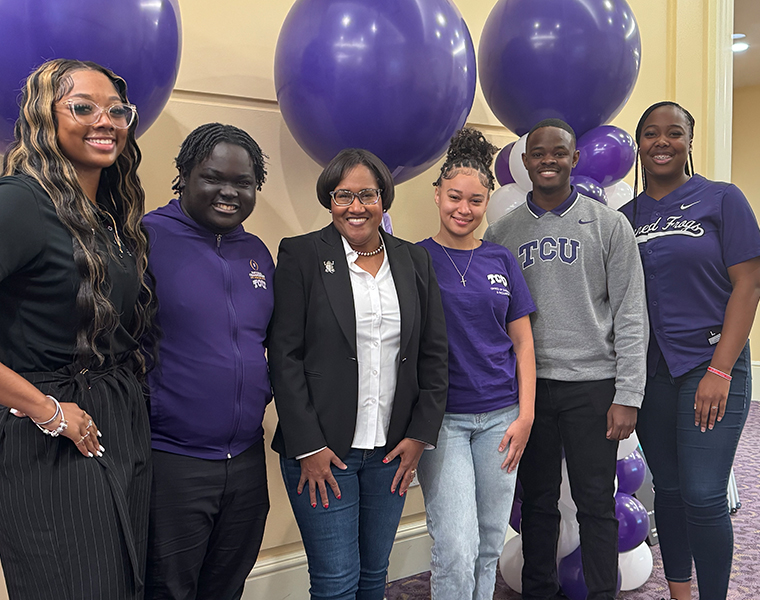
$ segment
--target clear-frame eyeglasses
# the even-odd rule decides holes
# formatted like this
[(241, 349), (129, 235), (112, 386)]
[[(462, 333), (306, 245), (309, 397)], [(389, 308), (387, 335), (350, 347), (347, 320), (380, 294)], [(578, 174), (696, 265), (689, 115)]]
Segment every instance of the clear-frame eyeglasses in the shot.
[(128, 129), (133, 123), (137, 115), (137, 109), (135, 105), (124, 103), (115, 103), (105, 108), (100, 107), (96, 102), (80, 98), (66, 100), (61, 103), (68, 106), (72, 116), (77, 123), (86, 126), (94, 125), (100, 118), (101, 114), (105, 112), (109, 120), (115, 128), (122, 129)]
[(374, 205), (379, 201), (382, 191), (381, 189), (368, 188), (358, 191), (360, 192), (353, 192), (349, 190), (340, 189), (329, 192), (332, 200), (336, 206), (348, 206), (352, 204), (355, 198), (358, 198), (361, 204), (366, 205)]

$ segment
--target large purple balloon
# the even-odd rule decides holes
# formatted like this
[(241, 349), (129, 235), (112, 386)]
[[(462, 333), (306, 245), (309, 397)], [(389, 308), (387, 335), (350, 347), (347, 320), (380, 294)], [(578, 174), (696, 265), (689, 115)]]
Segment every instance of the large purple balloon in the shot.
[(618, 536), (619, 540), (619, 552), (625, 552), (631, 550), (636, 547), (644, 541), (648, 535), (650, 526), (649, 517), (646, 508), (635, 498), (626, 493), (618, 492), (615, 497), (616, 506), (615, 511), (619, 524)]
[(640, 488), (644, 481), (646, 474), (646, 464), (641, 454), (636, 449), (633, 453), (618, 460), (616, 465), (616, 469), (618, 480), (618, 491), (628, 494), (633, 494)]
[(130, 102), (137, 104), (139, 115), (138, 134), (145, 132), (159, 115), (169, 98), (175, 82), (180, 62), (181, 44), (181, 23), (177, 0), (122, 0), (107, 2), (100, 0), (25, 0), (0, 2), (0, 38), (3, 42), (3, 56), (0, 62), (0, 151), (13, 139), (13, 126), (19, 114), (18, 98), (25, 78), (38, 66), (49, 59), (64, 58), (93, 61), (109, 68), (127, 81)]
[[(585, 600), (588, 594), (588, 590), (583, 573), (581, 547), (579, 546), (576, 550), (562, 559), (559, 564), (557, 570), (558, 579), (563, 593), (571, 600)], [(618, 574), (615, 595), (617, 595), (620, 590), (622, 582), (622, 573), (618, 567)]]
[(607, 121), (619, 112), (632, 92), (640, 66), (641, 42), (637, 24), (629, 5), (623, 0), (499, 0), (492, 10), (483, 29), (478, 52), (481, 85), (487, 102), (499, 121), (518, 135), (526, 134), (535, 123), (546, 118), (561, 118), (570, 124), (579, 136)]
[(580, 152), (580, 157), (577, 165), (573, 171), (573, 175), (582, 175), (590, 177), (598, 182), (604, 188), (611, 186), (624, 178), (635, 162), (636, 146), (632, 136), (622, 129), (611, 125), (604, 125), (590, 130), (581, 136), (577, 142), (577, 147)]
[(276, 48), (274, 69), (277, 97), (284, 120), (299, 145), (319, 164), (325, 165), (344, 147), (362, 147), (374, 152), (388, 165), (397, 183), (407, 180), (429, 168), (443, 155), (454, 132), (463, 126), (473, 102), (476, 82), (475, 53), (469, 31), (458, 9), (448, 0), (298, 0), (291, 9), (282, 27)]

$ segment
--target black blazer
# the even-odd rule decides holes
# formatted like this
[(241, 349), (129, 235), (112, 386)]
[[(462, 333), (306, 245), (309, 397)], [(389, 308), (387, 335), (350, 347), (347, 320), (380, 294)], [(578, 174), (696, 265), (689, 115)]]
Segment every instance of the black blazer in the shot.
[[(355, 316), (348, 264), (339, 231), (331, 224), (321, 230), (281, 241), (274, 281), (275, 307), (270, 329), (268, 357), (279, 421), (272, 444), (273, 449), (288, 459), (328, 446), (342, 459), (350, 449), (355, 430), (358, 396), (358, 371)], [(444, 316), (439, 287), (427, 250), (381, 232), (399, 300), (401, 316), (401, 337), (397, 381), (387, 439), (387, 448), (392, 450), (405, 436), (435, 445), (445, 409), (448, 383), (448, 348)]]

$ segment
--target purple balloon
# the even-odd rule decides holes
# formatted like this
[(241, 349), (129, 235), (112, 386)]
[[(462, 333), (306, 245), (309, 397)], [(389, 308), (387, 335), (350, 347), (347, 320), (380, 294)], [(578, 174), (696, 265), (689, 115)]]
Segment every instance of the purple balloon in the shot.
[(509, 160), (510, 154), (516, 142), (512, 142), (503, 148), (497, 155), (494, 161), (494, 173), (498, 183), (502, 186), (506, 185), (510, 183), (515, 183), (515, 180), (512, 175), (509, 165)]
[[(557, 570), (558, 579), (563, 593), (571, 600), (586, 600), (588, 592), (583, 573), (581, 547), (579, 546), (576, 550), (562, 559), (559, 564)], [(618, 574), (615, 595), (619, 593), (622, 583), (622, 573), (618, 567)]]
[(629, 495), (634, 493), (640, 488), (644, 481), (646, 473), (646, 465), (644, 459), (637, 449), (634, 452), (617, 461), (616, 467), (618, 480), (618, 491)]
[(512, 528), (518, 533), (520, 533), (521, 511), (522, 501), (516, 497), (515, 497), (513, 501), (509, 523)]
[(643, 542), (646, 538), (649, 532), (650, 526), (649, 517), (646, 508), (635, 498), (626, 493), (618, 492), (615, 497), (615, 513), (619, 523), (618, 537), (619, 539), (619, 552), (625, 552), (633, 549)]
[(458, 9), (448, 0), (430, 0), (415, 2), (404, 0), (298, 0), (287, 15), (277, 43), (274, 70), (277, 97), (284, 120), (296, 141), (312, 159), (324, 166), (344, 147), (361, 147), (374, 152), (388, 165), (397, 183), (408, 180), (432, 166), (445, 152), (451, 137), (465, 122), (473, 102), (476, 82), (475, 53), (470, 34)]
[(603, 204), (607, 205), (608, 202), (605, 190), (599, 183), (590, 177), (579, 175), (572, 175), (570, 178), (571, 184), (582, 194), (597, 200)]
[(604, 188), (611, 186), (624, 178), (635, 163), (636, 147), (633, 137), (621, 128), (609, 125), (604, 125), (590, 130), (581, 136), (577, 142), (577, 147), (580, 152), (579, 161), (573, 172), (576, 175), (582, 175), (593, 178)]
[(561, 118), (571, 125), (578, 136), (610, 119), (620, 111), (632, 92), (639, 72), (641, 49), (640, 33), (633, 13), (625, 0), (499, 0), (488, 17), (482, 33), (478, 53), (481, 86), (488, 104), (498, 119), (518, 136), (527, 133), (534, 124), (545, 118)]
[(116, 3), (99, 0), (26, 0), (22, 2), (0, 2), (0, 37), (3, 41), (3, 58), (0, 62), (0, 151), (13, 139), (13, 126), (19, 114), (18, 100), (24, 80), (34, 69), (47, 60), (61, 58), (94, 61), (112, 70), (127, 81), (130, 102), (137, 105), (139, 114), (138, 135), (145, 132), (158, 117), (169, 98), (179, 69), (181, 49), (181, 25), (179, 9), (176, 0), (120, 0)]

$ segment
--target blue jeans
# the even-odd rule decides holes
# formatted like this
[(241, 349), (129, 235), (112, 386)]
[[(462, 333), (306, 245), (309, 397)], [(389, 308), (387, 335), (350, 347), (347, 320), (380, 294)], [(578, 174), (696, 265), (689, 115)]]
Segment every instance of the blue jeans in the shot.
[(312, 600), (383, 600), (389, 557), (406, 498), (390, 492), (393, 477), (400, 463), (399, 457), (384, 465), (385, 447), (371, 450), (351, 449), (343, 459), (348, 468), (344, 471), (332, 466), (332, 472), (340, 487), (341, 499), (336, 499), (328, 485), (329, 508), (324, 509), (319, 501), (316, 508), (311, 507), (307, 486), (299, 497), (296, 491), (301, 473), (299, 460), (281, 458), (281, 468), (285, 485), (302, 538), (307, 556), (311, 584), (310, 591)]
[(615, 516), (614, 485), (618, 442), (606, 439), (607, 414), (615, 394), (615, 380), (572, 382), (538, 379), (536, 386), (535, 417), (530, 437), (518, 469), (518, 476), (523, 488), (521, 532), (523, 543), (522, 597), (526, 600), (546, 600), (554, 598), (559, 590), (556, 558), (560, 519), (558, 504), (560, 494), (562, 449), (565, 453), (572, 497), (577, 507), (584, 577), (588, 590), (587, 600), (614, 600), (617, 580), (618, 522)]
[(497, 561), (502, 551), (509, 520), (516, 479), (516, 471), (509, 473), (500, 467), (508, 452), (498, 453), (498, 446), (507, 429), (519, 414), (518, 404), (483, 414), (464, 414), (446, 413), (440, 430), (436, 449), (424, 452), (418, 467), (418, 473), (425, 500), (428, 530), (433, 540), (431, 571), (431, 597), (435, 600), (492, 600), (494, 591)]
[(708, 366), (708, 361), (676, 379), (671, 377), (665, 362), (661, 358), (656, 374), (648, 379), (645, 397), (638, 419), (637, 432), (646, 458), (652, 472), (655, 491), (654, 509), (666, 578), (674, 583), (691, 580), (693, 558), (696, 569), (701, 600), (722, 600), (726, 598), (733, 554), (733, 533), (727, 505), (727, 485), (737, 446), (749, 409), (751, 394), (750, 353), (747, 344), (734, 365), (725, 415), (712, 430), (701, 431), (694, 423), (694, 400), (697, 387)]

